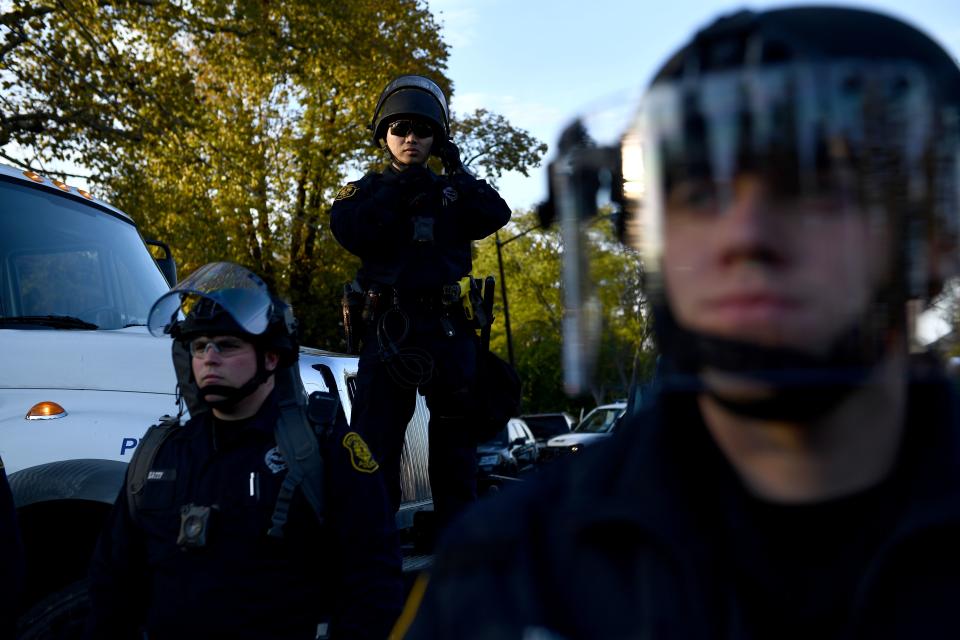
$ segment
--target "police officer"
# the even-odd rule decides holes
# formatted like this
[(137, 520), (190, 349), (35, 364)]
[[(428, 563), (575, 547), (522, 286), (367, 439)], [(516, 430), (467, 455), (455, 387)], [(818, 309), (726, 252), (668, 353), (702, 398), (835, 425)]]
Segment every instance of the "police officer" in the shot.
[[(401, 503), (400, 462), (406, 426), (414, 412), (417, 388), (423, 392), (430, 412), (429, 437), (429, 472), (435, 512), (441, 525), (475, 498), (476, 440), (470, 420), (476, 413), (474, 384), (477, 374), (476, 326), (464, 310), (465, 278), (471, 274), (471, 241), (484, 238), (509, 222), (510, 208), (488, 184), (471, 176), (462, 165), (457, 148), (449, 138), (449, 114), (445, 95), (435, 83), (423, 76), (407, 75), (391, 81), (378, 99), (371, 125), (374, 141), (388, 153), (389, 165), (380, 173), (371, 173), (339, 190), (331, 211), (331, 229), (339, 242), (362, 261), (354, 287), (365, 299), (356, 400), (353, 405), (352, 425), (370, 442), (381, 465), (394, 509)], [(446, 173), (439, 177), (425, 165), (431, 153), (442, 160)]]
[[(183, 426), (169, 424), (158, 442), (149, 433), (142, 440), (96, 550), (90, 571), (92, 607), (86, 631), (89, 638), (132, 637), (141, 628), (152, 638), (384, 638), (401, 604), (400, 561), (393, 521), (377, 466), (362, 439), (340, 420), (306, 432), (317, 441), (322, 467), (322, 488), (293, 482), (305, 466), (292, 467), (281, 437), (282, 420), (290, 420), (288, 402), (298, 390), (282, 384), (299, 357), (291, 308), (271, 294), (260, 277), (231, 263), (214, 263), (200, 268), (154, 304), (149, 320), (151, 333), (172, 335), (179, 386), (192, 414)], [(322, 496), (322, 513), (309, 495), (313, 489)]]
[(960, 426), (950, 385), (938, 374), (913, 372), (908, 355), (908, 300), (928, 301), (957, 270), (960, 182), (960, 68), (931, 38), (899, 20), (861, 9), (810, 7), (739, 13), (719, 20), (696, 35), (661, 67), (620, 145), (628, 237), (643, 253), (662, 361), (659, 396), (606, 443), (464, 519), (439, 557), (409, 638), (933, 638), (957, 636), (960, 563), (954, 540), (960, 531)]
[(0, 638), (13, 637), (24, 580), (24, 550), (17, 520), (15, 507), (2, 460), (0, 458), (0, 590), (4, 594), (0, 601)]

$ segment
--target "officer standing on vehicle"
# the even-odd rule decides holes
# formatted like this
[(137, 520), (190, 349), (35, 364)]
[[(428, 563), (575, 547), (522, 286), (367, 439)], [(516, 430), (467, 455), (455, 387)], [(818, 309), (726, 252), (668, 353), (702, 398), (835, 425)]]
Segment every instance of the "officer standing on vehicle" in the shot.
[(939, 374), (915, 375), (908, 357), (908, 300), (928, 301), (956, 271), (960, 218), (960, 68), (931, 38), (899, 20), (864, 10), (814, 7), (739, 13), (719, 20), (698, 34), (660, 69), (619, 145), (628, 239), (641, 249), (662, 359), (659, 397), (607, 442), (464, 518), (440, 553), (409, 638), (957, 638), (960, 594), (960, 432), (954, 391)]
[[(325, 400), (327, 416), (314, 416), (316, 403), (311, 395), (310, 423), (297, 412), (302, 385), (296, 371), (298, 352), (293, 314), (254, 273), (231, 263), (213, 263), (200, 268), (154, 304), (148, 322), (153, 335), (171, 334), (179, 387), (192, 416), (183, 426), (168, 420), (142, 438), (114, 508), (97, 547), (90, 572), (92, 609), (86, 630), (89, 638), (129, 638), (142, 628), (150, 638), (384, 638), (401, 603), (400, 561), (393, 520), (376, 462), (357, 433), (347, 432), (342, 410), (334, 420), (335, 393), (314, 395)], [(305, 440), (295, 440), (294, 433), (306, 433)]]
[(24, 550), (17, 520), (15, 506), (2, 459), (0, 459), (0, 591), (3, 595), (0, 599), (0, 638), (13, 637), (19, 608), (24, 576)]
[[(389, 165), (380, 173), (371, 173), (339, 190), (331, 211), (331, 228), (339, 243), (363, 261), (352, 290), (360, 303), (352, 323), (363, 318), (357, 392), (352, 411), (352, 426), (369, 440), (383, 469), (388, 492), (395, 510), (401, 501), (400, 462), (406, 427), (414, 412), (417, 388), (424, 393), (430, 413), (429, 436), (429, 475), (437, 521), (442, 525), (476, 497), (476, 437), (469, 421), (476, 414), (477, 328), (468, 299), (472, 243), (498, 230), (510, 220), (510, 209), (496, 191), (464, 170), (457, 148), (449, 138), (449, 114), (445, 95), (435, 83), (423, 76), (407, 75), (390, 82), (379, 98), (371, 124), (374, 141), (389, 154)], [(430, 154), (440, 157), (446, 173), (439, 177), (426, 166)]]

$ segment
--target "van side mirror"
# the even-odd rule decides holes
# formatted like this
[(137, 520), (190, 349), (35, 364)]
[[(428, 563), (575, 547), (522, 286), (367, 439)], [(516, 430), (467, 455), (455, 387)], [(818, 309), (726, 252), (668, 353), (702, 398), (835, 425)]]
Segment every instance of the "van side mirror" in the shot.
[(158, 258), (151, 250), (151, 255), (155, 261), (171, 288), (177, 284), (177, 271), (176, 264), (169, 246), (165, 243), (157, 240), (145, 239), (144, 242), (149, 247), (156, 247), (162, 251), (162, 255)]

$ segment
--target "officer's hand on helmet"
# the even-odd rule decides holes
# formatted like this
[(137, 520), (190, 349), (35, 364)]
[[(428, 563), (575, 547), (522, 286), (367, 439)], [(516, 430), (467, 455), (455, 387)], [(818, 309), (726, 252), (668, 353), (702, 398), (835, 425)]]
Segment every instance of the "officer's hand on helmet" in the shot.
[(448, 139), (439, 144), (435, 153), (441, 161), (447, 174), (456, 174), (464, 172), (465, 168), (462, 162), (459, 149), (456, 144), (454, 144), (452, 140)]

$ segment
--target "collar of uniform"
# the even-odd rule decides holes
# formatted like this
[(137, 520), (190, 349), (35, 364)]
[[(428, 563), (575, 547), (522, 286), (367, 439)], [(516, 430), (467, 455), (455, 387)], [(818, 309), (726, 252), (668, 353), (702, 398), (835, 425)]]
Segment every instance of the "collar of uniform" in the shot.
[[(734, 471), (707, 432), (693, 398), (687, 394), (672, 394), (630, 419), (611, 439), (591, 450), (569, 470), (566, 489), (568, 497), (563, 516), (573, 532), (590, 537), (610, 526), (631, 526), (673, 545), (710, 523), (721, 503), (720, 492), (732, 482), (740, 483)], [(910, 385), (907, 432), (894, 470), (896, 487), (904, 497), (896, 538), (905, 538), (934, 525), (960, 522), (960, 401), (945, 382), (926, 382)]]
[(897, 537), (907, 537), (922, 529), (939, 524), (960, 525), (960, 398), (947, 380), (937, 379), (922, 381), (911, 385), (908, 397), (907, 424), (893, 477), (901, 496), (905, 511), (897, 528)]
[[(395, 178), (400, 177), (404, 172), (399, 170), (391, 163), (387, 163), (381, 174), (385, 174), (390, 173)], [(430, 167), (424, 164), (422, 167), (425, 171), (426, 175), (430, 178), (431, 181), (436, 181), (439, 177)]]
[[(253, 440), (261, 440), (273, 437), (274, 429), (279, 413), (275, 392), (272, 392), (257, 411), (251, 418), (239, 421), (234, 426), (231, 421), (217, 420), (211, 411), (202, 414), (202, 428), (195, 430), (193, 436), (206, 435), (203, 441), (212, 444), (217, 439), (216, 448), (231, 448)], [(221, 435), (230, 429), (230, 435), (226, 439)]]
[(675, 543), (694, 529), (702, 506), (710, 506), (710, 496), (717, 484), (704, 481), (718, 473), (729, 475), (725, 460), (708, 437), (698, 411), (688, 409), (695, 405), (688, 396), (659, 402), (629, 419), (608, 441), (585, 452), (585, 456), (570, 467), (566, 518), (575, 534), (588, 537), (611, 526), (635, 528), (662, 540)]

